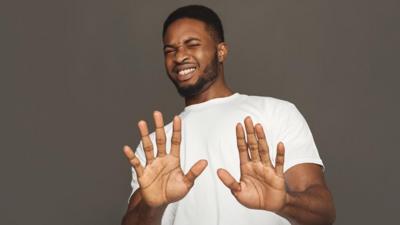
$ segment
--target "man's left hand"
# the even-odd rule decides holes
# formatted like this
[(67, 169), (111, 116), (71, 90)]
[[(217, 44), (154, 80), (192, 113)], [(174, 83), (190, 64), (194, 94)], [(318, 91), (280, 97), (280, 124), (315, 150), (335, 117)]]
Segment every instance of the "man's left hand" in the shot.
[(287, 199), (287, 195), (283, 170), (284, 156), (284, 145), (280, 142), (277, 147), (277, 153), (275, 162), (275, 166), (273, 166), (270, 159), (268, 146), (262, 126), (259, 123), (254, 126), (250, 117), (246, 117), (244, 121), (247, 136), (242, 126), (239, 122), (236, 127), (237, 145), (239, 152), (241, 177), (238, 183), (229, 172), (224, 169), (218, 169), (218, 175), (222, 182), (227, 186), (238, 201), (243, 205), (249, 208), (258, 209), (262, 209), (274, 212), (279, 212), (285, 206)]

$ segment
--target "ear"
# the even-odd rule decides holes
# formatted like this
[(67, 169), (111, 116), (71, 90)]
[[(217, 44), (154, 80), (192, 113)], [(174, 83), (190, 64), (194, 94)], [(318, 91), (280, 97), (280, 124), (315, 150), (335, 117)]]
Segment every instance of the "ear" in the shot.
[(218, 61), (219, 63), (223, 63), (225, 60), (227, 56), (228, 52), (228, 47), (226, 43), (224, 42), (220, 42), (222, 43), (219, 43), (217, 47)]

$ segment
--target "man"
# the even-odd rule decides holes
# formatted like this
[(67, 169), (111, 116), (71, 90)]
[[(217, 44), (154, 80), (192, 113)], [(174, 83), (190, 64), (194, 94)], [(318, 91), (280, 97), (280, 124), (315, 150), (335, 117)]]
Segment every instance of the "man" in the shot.
[(306, 122), (293, 104), (285, 101), (267, 97), (248, 96), (233, 92), (225, 83), (223, 65), (229, 49), (224, 41), (222, 25), (217, 15), (211, 10), (203, 6), (187, 6), (178, 9), (171, 14), (164, 23), (163, 38), (166, 70), (170, 79), (175, 85), (180, 95), (184, 97), (186, 106), (180, 116), (175, 116), (172, 122), (165, 126), (160, 112), (154, 112), (155, 132), (150, 134), (145, 120), (137, 123), (142, 139), (135, 154), (130, 147), (124, 146), (124, 152), (133, 167), (132, 194), (126, 215), (123, 219), (123, 225), (144, 224), (182, 225), (195, 224), (213, 225), (282, 224), (333, 224), (335, 217), (335, 211), (330, 193), (325, 183), (320, 159), (310, 131)]

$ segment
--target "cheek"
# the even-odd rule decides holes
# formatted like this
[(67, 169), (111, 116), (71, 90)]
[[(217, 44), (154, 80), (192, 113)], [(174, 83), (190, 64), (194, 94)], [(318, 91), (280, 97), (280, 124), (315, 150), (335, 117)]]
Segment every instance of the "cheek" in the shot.
[(213, 57), (212, 52), (208, 51), (197, 51), (194, 55), (194, 56), (200, 65), (200, 67), (205, 68), (211, 61)]
[(173, 67), (173, 63), (171, 59), (168, 58), (170, 57), (165, 57), (164, 62), (165, 69), (169, 72), (172, 71)]

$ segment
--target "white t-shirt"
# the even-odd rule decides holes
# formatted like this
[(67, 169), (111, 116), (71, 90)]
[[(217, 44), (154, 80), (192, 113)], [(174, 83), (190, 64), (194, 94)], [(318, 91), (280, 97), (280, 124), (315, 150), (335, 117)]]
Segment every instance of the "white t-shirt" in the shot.
[[(245, 116), (251, 116), (254, 124), (259, 123), (263, 126), (269, 146), (271, 162), (275, 164), (276, 150), (277, 145), (281, 140), (285, 146), (285, 156), (284, 171), (299, 163), (314, 163), (323, 166), (309, 128), (304, 118), (292, 103), (274, 98), (269, 97), (249, 96), (236, 93), (227, 97), (213, 99), (203, 103), (187, 106), (180, 115), (182, 122), (182, 140), (180, 152), (182, 168), (185, 174), (194, 163), (201, 159), (207, 159), (208, 165), (201, 175), (197, 178), (194, 185), (187, 195), (179, 201), (168, 205), (162, 218), (162, 225), (241, 225), (290, 224), (288, 220), (274, 213), (263, 210), (257, 210), (246, 208), (238, 202), (217, 176), (217, 169), (222, 168), (227, 169), (238, 181), (240, 178), (239, 163), (239, 154), (237, 149), (235, 127), (238, 122), (243, 123)], [(170, 140), (172, 133), (172, 122), (165, 126), (167, 138), (167, 152), (169, 152)], [(136, 154), (144, 166), (145, 158), (141, 143), (139, 145)], [(132, 184), (132, 194), (139, 186), (135, 172), (132, 168), (133, 175)], [(154, 131), (150, 136), (154, 144), (154, 149), (156, 154), (155, 135)]]

